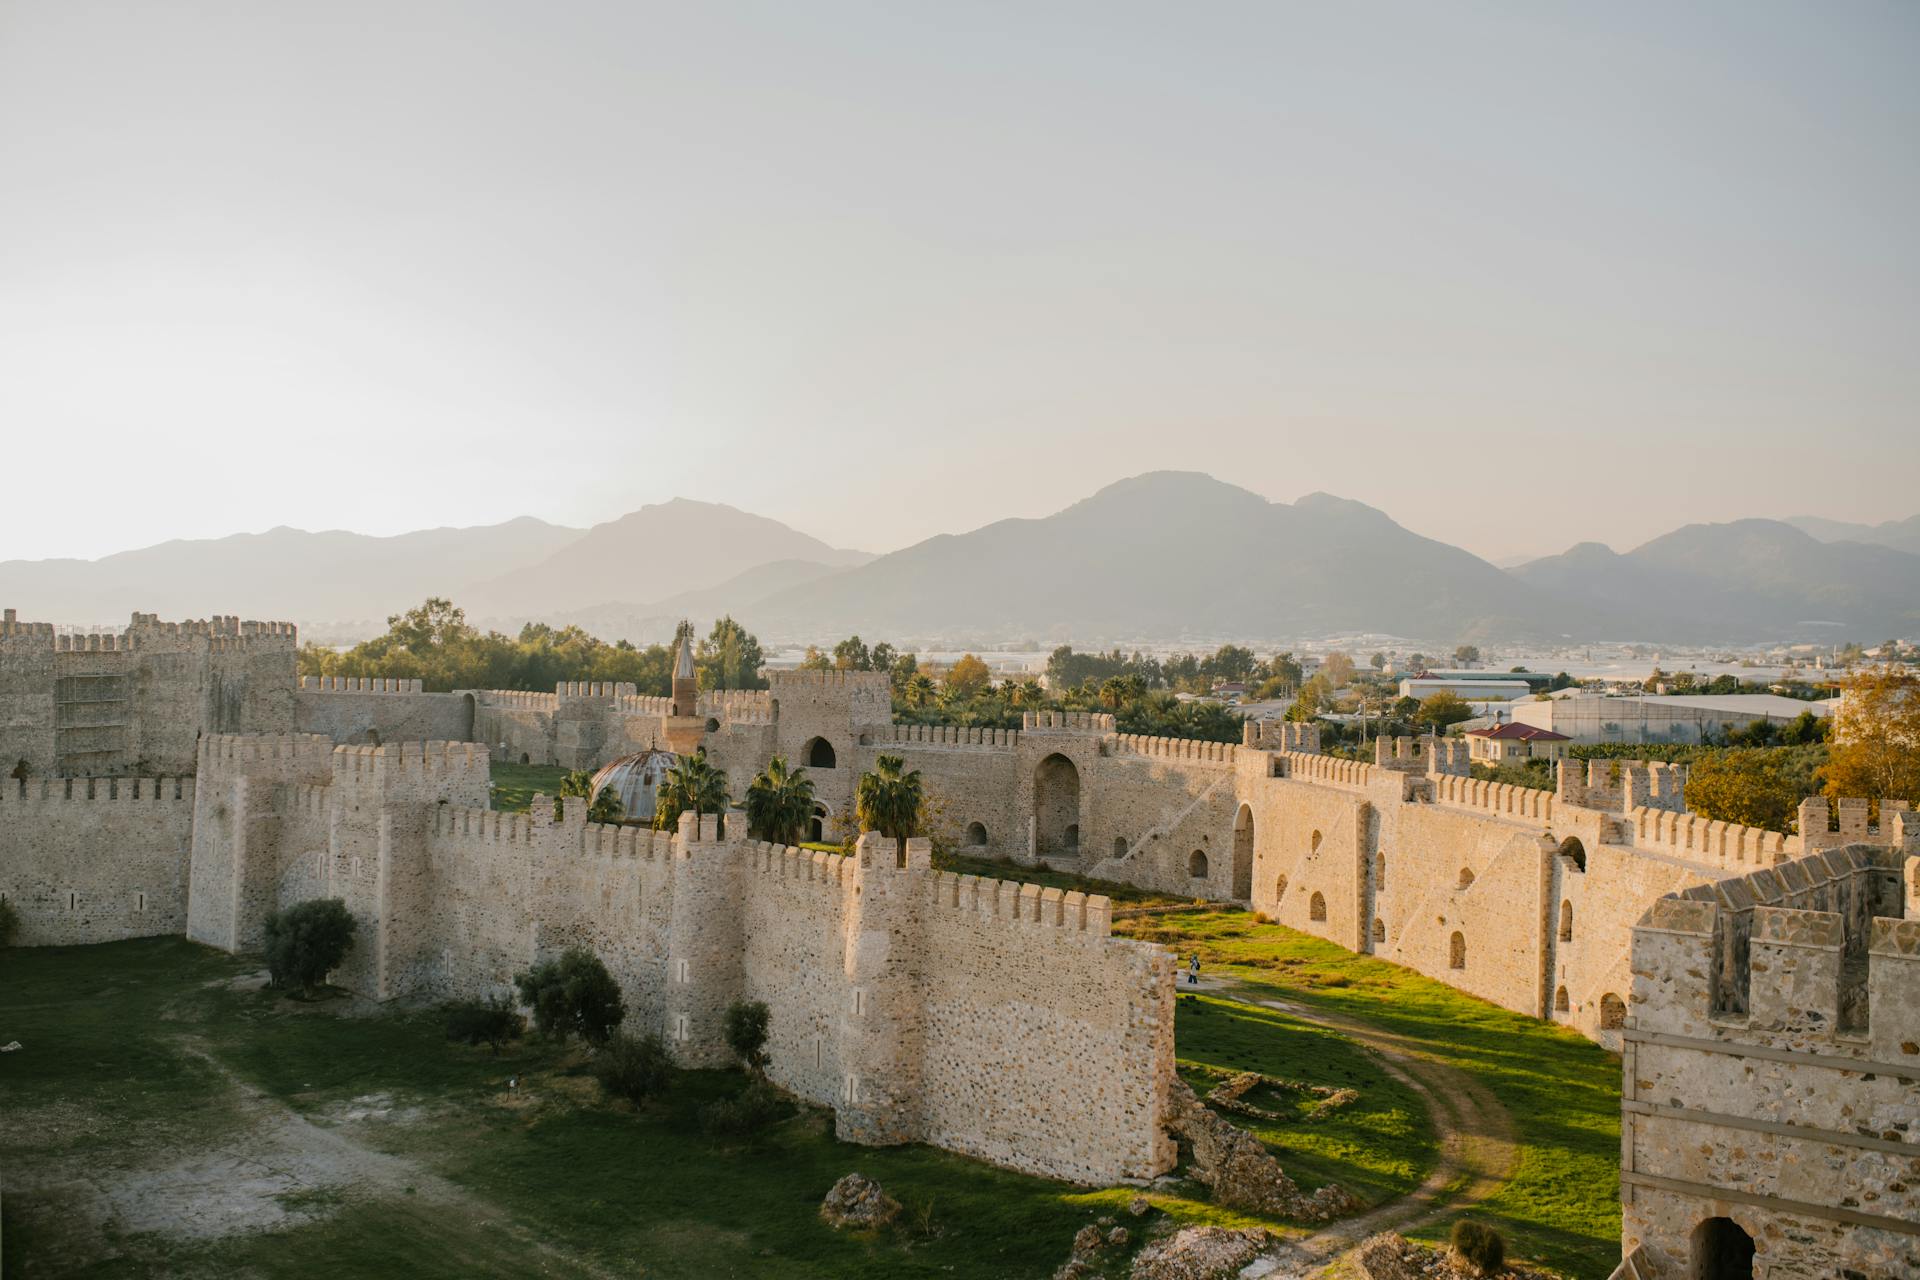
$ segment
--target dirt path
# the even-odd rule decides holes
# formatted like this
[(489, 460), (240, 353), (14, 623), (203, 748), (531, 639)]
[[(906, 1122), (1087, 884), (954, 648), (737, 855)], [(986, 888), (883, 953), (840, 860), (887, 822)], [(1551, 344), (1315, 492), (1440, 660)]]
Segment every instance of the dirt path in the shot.
[(1405, 1231), (1488, 1199), (1511, 1176), (1518, 1153), (1511, 1116), (1493, 1094), (1470, 1074), (1435, 1059), (1416, 1043), (1364, 1021), (1275, 998), (1237, 979), (1203, 976), (1197, 986), (1180, 985), (1180, 991), (1213, 992), (1252, 1006), (1269, 1008), (1327, 1027), (1376, 1051), (1386, 1072), (1418, 1093), (1427, 1105), (1439, 1140), (1439, 1161), (1421, 1185), (1408, 1194), (1307, 1235), (1284, 1241), (1241, 1273), (1250, 1280), (1293, 1280), (1328, 1274), (1340, 1258), (1371, 1235), (1390, 1229)]
[(615, 1274), (538, 1238), (510, 1214), (407, 1157), (370, 1147), (355, 1135), (417, 1120), (419, 1113), (377, 1093), (334, 1108), (316, 1122), (238, 1077), (203, 1046), (184, 1036), (176, 1042), (181, 1051), (207, 1065), (226, 1086), (234, 1117), (205, 1145), (190, 1150), (164, 1149), (101, 1167), (45, 1166), (15, 1180), (23, 1192), (61, 1202), (70, 1229), (93, 1243), (149, 1236), (185, 1244), (205, 1244), (240, 1235), (281, 1230), (331, 1215), (349, 1204), (376, 1201), (398, 1204), (436, 1225), (452, 1224), (529, 1262), (542, 1275), (599, 1277)]

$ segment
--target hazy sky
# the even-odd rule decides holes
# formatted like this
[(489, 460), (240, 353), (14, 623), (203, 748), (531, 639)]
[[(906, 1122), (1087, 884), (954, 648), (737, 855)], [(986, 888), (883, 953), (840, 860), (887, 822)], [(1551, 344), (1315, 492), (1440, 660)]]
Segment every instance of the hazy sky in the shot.
[(1043, 515), (1117, 478), (1154, 468), (1202, 469), (1282, 501), (1319, 489), (1377, 504), (1410, 528), (1495, 557), (1598, 539), (1623, 548), (1685, 521), (1806, 513), (1875, 521), (1920, 511), (1920, 4), (995, 4), (173, 3), (0, 0), (0, 558), (79, 555), (282, 524), (379, 532), (534, 515), (580, 525), (675, 495), (731, 502), (845, 545), (884, 550), (1009, 515)]

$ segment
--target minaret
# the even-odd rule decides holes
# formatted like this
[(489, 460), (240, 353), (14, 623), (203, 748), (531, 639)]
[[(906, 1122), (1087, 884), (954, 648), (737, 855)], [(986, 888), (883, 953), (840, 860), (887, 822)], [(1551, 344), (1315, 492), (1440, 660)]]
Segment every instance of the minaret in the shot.
[(671, 688), (671, 706), (664, 727), (664, 735), (671, 750), (680, 755), (692, 755), (700, 748), (705, 734), (705, 723), (697, 709), (697, 684), (690, 639), (682, 638), (676, 643)]

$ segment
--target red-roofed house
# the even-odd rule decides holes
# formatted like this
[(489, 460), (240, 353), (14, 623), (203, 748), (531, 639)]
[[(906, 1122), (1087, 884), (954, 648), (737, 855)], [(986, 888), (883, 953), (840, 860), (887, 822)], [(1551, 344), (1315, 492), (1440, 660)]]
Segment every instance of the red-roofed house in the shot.
[(1536, 758), (1554, 760), (1561, 757), (1570, 738), (1566, 735), (1524, 723), (1508, 722), (1489, 728), (1469, 730), (1463, 735), (1469, 740), (1469, 757), (1473, 760), (1494, 763), (1510, 759)]

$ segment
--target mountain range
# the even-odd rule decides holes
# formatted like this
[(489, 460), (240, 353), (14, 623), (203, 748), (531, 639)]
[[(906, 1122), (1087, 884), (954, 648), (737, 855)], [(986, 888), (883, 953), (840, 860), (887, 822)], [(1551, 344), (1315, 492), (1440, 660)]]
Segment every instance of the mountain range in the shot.
[(381, 631), (385, 617), (434, 594), (456, 599), (475, 621), (510, 629), (527, 619), (576, 624), (606, 638), (663, 639), (677, 618), (734, 613), (767, 640), (826, 640), (853, 632), (908, 643), (1030, 640), (1079, 644), (1227, 639), (1282, 641), (1368, 631), (1436, 643), (1470, 640), (1626, 639), (1676, 643), (1739, 643), (1787, 639), (1878, 640), (1920, 629), (1920, 518), (1872, 526), (1808, 517), (1688, 525), (1621, 554), (1595, 542), (1506, 568), (1403, 528), (1378, 509), (1323, 493), (1279, 503), (1199, 473), (1153, 472), (1115, 483), (1056, 513), (933, 538), (882, 556), (838, 548), (768, 518), (723, 505), (674, 498), (582, 531), (525, 517), (500, 524), (381, 537), (283, 528), (210, 540), (175, 541), (95, 560), (0, 561), (0, 600), (34, 621), (117, 622), (136, 609), (175, 618), (224, 613), (297, 620), (310, 635), (337, 642)]

